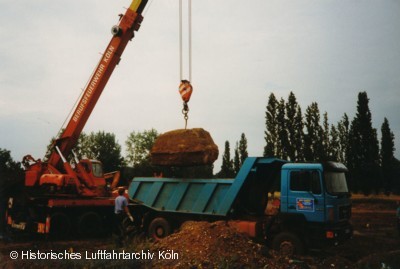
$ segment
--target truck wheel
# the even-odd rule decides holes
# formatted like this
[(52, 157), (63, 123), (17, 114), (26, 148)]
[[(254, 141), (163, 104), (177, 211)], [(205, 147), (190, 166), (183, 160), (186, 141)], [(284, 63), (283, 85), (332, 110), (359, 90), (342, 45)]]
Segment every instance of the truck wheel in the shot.
[(100, 215), (95, 212), (85, 212), (79, 217), (78, 222), (78, 231), (81, 236), (88, 237), (95, 237), (101, 235), (103, 232), (103, 224)]
[(51, 215), (50, 228), (50, 233), (51, 237), (58, 238), (65, 238), (69, 236), (71, 231), (71, 221), (69, 217), (65, 213), (59, 212), (57, 212)]
[(300, 238), (296, 235), (292, 233), (287, 232), (283, 232), (277, 235), (276, 235), (274, 239), (273, 240), (273, 248), (281, 254), (287, 256), (291, 256), (294, 254), (302, 255), (305, 251), (305, 248), (303, 243)]
[(171, 228), (169, 223), (165, 218), (159, 217), (154, 219), (153, 219), (149, 225), (148, 231), (148, 235), (151, 239), (152, 238), (157, 241), (171, 234)]

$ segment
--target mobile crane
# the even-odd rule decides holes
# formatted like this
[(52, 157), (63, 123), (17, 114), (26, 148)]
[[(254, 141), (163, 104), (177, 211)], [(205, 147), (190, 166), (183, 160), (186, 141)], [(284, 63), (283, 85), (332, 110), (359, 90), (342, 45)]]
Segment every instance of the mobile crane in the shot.
[[(85, 89), (69, 121), (61, 135), (54, 141), (51, 153), (47, 161), (35, 159), (30, 155), (24, 156), (23, 161), (25, 168), (25, 188), (29, 191), (23, 202), (19, 202), (13, 197), (9, 199), (9, 206), (6, 217), (8, 225), (13, 228), (33, 231), (44, 234), (62, 235), (66, 236), (72, 233), (74, 226), (80, 235), (96, 235), (105, 230), (113, 211), (112, 209), (114, 201), (111, 188), (106, 183), (107, 178), (113, 177), (113, 188), (119, 180), (119, 173), (104, 174), (101, 162), (94, 160), (78, 160), (72, 150), (76, 144), (81, 133), (107, 82), (120, 60), (121, 56), (129, 41), (133, 39), (135, 31), (139, 30), (143, 18), (142, 13), (148, 0), (133, 0), (124, 15), (120, 15), (119, 23), (111, 28), (112, 38)], [(66, 158), (72, 153), (75, 157), (75, 166), (71, 165)]]

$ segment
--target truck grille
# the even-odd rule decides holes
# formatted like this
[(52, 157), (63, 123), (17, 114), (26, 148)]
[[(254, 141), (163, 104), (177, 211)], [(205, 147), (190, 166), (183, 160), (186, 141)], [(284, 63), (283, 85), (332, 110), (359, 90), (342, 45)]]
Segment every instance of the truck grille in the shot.
[(339, 209), (339, 219), (341, 220), (346, 219), (350, 219), (351, 215), (351, 205), (347, 205), (345, 206), (340, 206)]

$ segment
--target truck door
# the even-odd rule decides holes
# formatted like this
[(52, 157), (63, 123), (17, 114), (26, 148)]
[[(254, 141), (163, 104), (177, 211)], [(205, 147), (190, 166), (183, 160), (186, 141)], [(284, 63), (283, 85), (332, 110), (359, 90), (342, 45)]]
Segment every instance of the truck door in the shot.
[(325, 207), (323, 194), (321, 184), (321, 173), (317, 170), (294, 170), (289, 172), (288, 197), (287, 195), (288, 203), (288, 213), (300, 213), (304, 215), (309, 222), (319, 222), (324, 221)]

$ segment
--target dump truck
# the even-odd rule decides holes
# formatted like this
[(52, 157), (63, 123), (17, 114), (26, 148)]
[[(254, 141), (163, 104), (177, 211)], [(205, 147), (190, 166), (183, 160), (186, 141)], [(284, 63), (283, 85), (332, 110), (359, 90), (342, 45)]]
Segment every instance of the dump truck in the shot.
[[(259, 157), (248, 157), (234, 179), (196, 179), (174, 178), (134, 178), (129, 186), (128, 195), (133, 202), (130, 209), (135, 218), (137, 227), (141, 229), (151, 237), (157, 240), (170, 234), (184, 222), (190, 220), (203, 220), (210, 221), (225, 220), (260, 243), (265, 243), (282, 252), (303, 254), (308, 248), (319, 248), (329, 245), (336, 245), (350, 238), (353, 230), (350, 222), (351, 212), (351, 202), (345, 175), (347, 168), (342, 164), (334, 162), (318, 163), (292, 163), (275, 158)], [(275, 199), (269, 197), (276, 192), (280, 192), (280, 197)]]
[(13, 229), (65, 237), (72, 235), (86, 236), (90, 235), (95, 236), (111, 229), (113, 213), (114, 200), (117, 195), (115, 188), (118, 184), (120, 172), (103, 173), (102, 163), (97, 160), (84, 159), (79, 160), (72, 150), (76, 145), (79, 137), (97, 102), (115, 68), (121, 60), (121, 56), (127, 45), (135, 36), (134, 32), (139, 30), (143, 19), (142, 13), (148, 0), (133, 0), (125, 13), (118, 16), (118, 24), (112, 27), (111, 31), (112, 37), (82, 94), (66, 126), (51, 146), (51, 150), (48, 158), (44, 160), (34, 158), (30, 155), (26, 155), (22, 160), (25, 170), (24, 191), (17, 196), (9, 197), (6, 219), (8, 226)]

